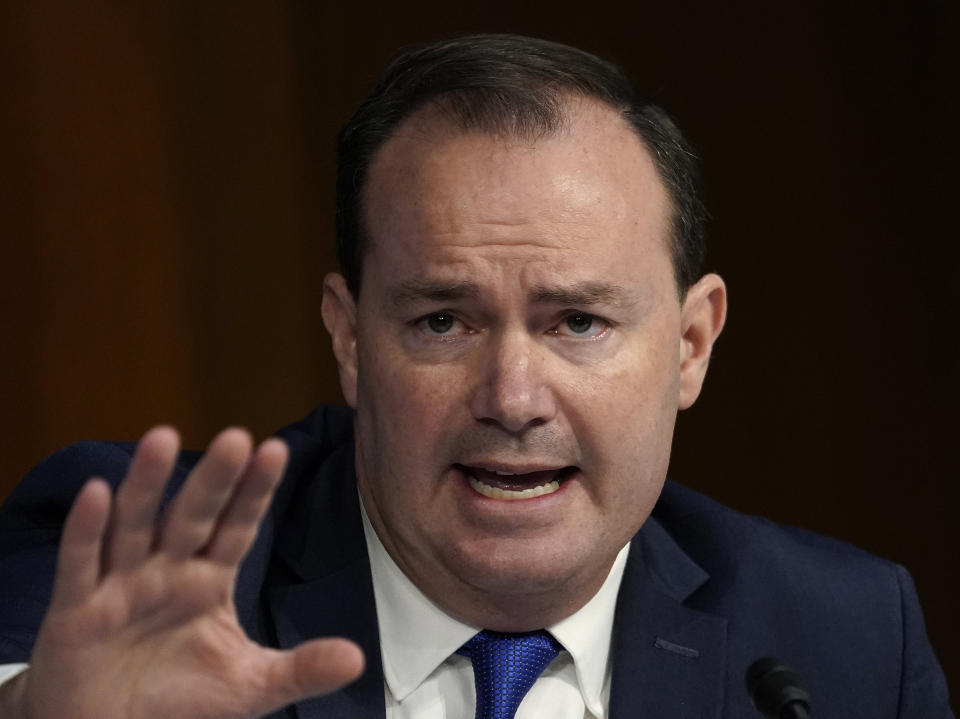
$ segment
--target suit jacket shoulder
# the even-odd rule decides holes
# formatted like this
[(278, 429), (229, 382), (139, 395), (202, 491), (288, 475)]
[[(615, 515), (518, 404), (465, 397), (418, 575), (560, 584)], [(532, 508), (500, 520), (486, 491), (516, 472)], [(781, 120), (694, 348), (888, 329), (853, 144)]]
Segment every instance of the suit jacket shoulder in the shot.
[[(617, 622), (629, 616), (636, 627), (649, 622), (651, 605), (664, 617), (655, 633), (650, 629), (644, 640), (660, 649), (657, 662), (674, 665), (665, 681), (679, 691), (672, 677), (681, 676), (704, 694), (697, 715), (712, 716), (711, 703), (725, 706), (722, 716), (756, 717), (743, 686), (744, 671), (756, 658), (774, 655), (800, 672), (809, 685), (816, 716), (950, 717), (945, 681), (926, 637), (919, 605), (911, 579), (904, 569), (842, 542), (739, 513), (682, 486), (668, 483), (650, 520), (634, 540), (635, 547), (622, 590)], [(674, 716), (686, 716), (675, 705), (664, 704), (661, 710)], [(708, 675), (724, 676), (723, 685), (709, 685)], [(642, 612), (632, 606), (638, 597), (646, 599)], [(708, 672), (696, 667), (705, 663), (712, 666)], [(698, 693), (686, 691), (683, 702)], [(651, 600), (651, 587), (660, 597)]]
[[(62, 449), (41, 462), (17, 485), (0, 508), (0, 637), (0, 663), (27, 661), (37, 629), (49, 602), (62, 523), (76, 495), (87, 480), (94, 476), (104, 478), (114, 486), (120, 483), (132, 456), (134, 444), (111, 442), (81, 442)], [(186, 475), (186, 464), (178, 463), (177, 475)], [(184, 461), (189, 464), (192, 458), (185, 456)]]

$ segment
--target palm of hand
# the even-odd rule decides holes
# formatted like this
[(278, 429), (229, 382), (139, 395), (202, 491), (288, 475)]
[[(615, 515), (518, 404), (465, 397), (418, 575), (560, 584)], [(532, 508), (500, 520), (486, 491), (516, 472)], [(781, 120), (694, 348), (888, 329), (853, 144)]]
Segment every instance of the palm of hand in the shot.
[(142, 719), (173, 716), (202, 719), (255, 717), (301, 698), (333, 690), (360, 674), (363, 657), (353, 643), (338, 639), (316, 639), (288, 652), (269, 649), (250, 641), (238, 622), (232, 597), (239, 562), (251, 544), (286, 460), (286, 448), (277, 440), (268, 440), (250, 457), (250, 439), (240, 430), (227, 430), (214, 441), (161, 521), (155, 521), (163, 485), (171, 472), (177, 449), (176, 434), (162, 427), (146, 434), (113, 503), (106, 483), (94, 479), (82, 489), (65, 524), (53, 597), (34, 649), (30, 668), (20, 681), (22, 716), (39, 719), (68, 716), (78, 719)]

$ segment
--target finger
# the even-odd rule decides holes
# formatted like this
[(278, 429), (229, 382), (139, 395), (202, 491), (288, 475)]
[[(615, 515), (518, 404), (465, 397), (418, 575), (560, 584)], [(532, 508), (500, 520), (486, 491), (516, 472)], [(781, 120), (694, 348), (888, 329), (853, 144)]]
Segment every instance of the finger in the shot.
[(194, 554), (207, 545), (221, 513), (228, 503), (250, 455), (252, 440), (245, 430), (234, 428), (222, 431), (211, 443), (206, 452), (191, 473), (185, 485), (172, 504), (164, 522), (159, 543), (159, 549), (175, 558), (185, 558)]
[(150, 552), (155, 536), (158, 510), (165, 486), (173, 470), (179, 446), (179, 438), (175, 430), (169, 427), (156, 427), (147, 432), (138, 444), (126, 476), (116, 494), (114, 509), (110, 524), (106, 549), (106, 571), (125, 570), (141, 564)]
[(288, 454), (286, 444), (277, 439), (270, 439), (261, 444), (249, 463), (217, 525), (212, 539), (206, 550), (207, 558), (228, 565), (237, 565), (249, 549), (255, 538), (262, 518), (271, 500), (275, 488), (281, 478)]
[(67, 608), (83, 601), (95, 591), (99, 583), (103, 542), (111, 509), (111, 490), (108, 484), (100, 479), (91, 479), (81, 489), (70, 510), (65, 521), (57, 561), (57, 568), (51, 604), (58, 608)]
[(324, 638), (307, 642), (289, 651), (275, 652), (267, 672), (267, 695), (272, 697), (277, 708), (308, 697), (329, 693), (336, 690), (359, 677), (363, 671), (365, 662), (362, 650), (354, 642), (339, 638)]

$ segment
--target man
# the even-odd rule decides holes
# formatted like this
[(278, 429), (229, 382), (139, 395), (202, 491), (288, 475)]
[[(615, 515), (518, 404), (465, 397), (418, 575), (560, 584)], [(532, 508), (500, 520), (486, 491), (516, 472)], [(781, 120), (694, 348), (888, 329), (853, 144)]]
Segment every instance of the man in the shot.
[[(396, 60), (341, 134), (337, 222), (342, 273), (325, 278), (323, 308), (351, 417), (326, 408), (251, 452), (250, 438), (239, 429), (222, 432), (203, 455), (178, 453), (177, 434), (167, 427), (150, 431), (133, 454), (124, 445), (84, 444), (49, 458), (11, 497), (3, 516), (3, 661), (29, 661), (30, 667), (0, 688), (3, 717), (255, 717), (298, 703), (277, 716), (463, 717), (488, 715), (488, 654), (521, 646), (543, 659), (518, 695), (518, 717), (753, 716), (741, 679), (748, 664), (764, 654), (779, 654), (807, 677), (819, 716), (950, 717), (944, 682), (926, 640), (911, 583), (904, 571), (836, 543), (740, 516), (665, 480), (676, 412), (695, 402), (726, 313), (726, 290), (719, 276), (702, 273), (704, 229), (693, 158), (678, 130), (658, 108), (637, 98), (617, 68), (577, 50), (529, 38), (481, 35), (415, 49)], [(49, 610), (46, 601), (60, 513), (78, 492), (63, 528)]]

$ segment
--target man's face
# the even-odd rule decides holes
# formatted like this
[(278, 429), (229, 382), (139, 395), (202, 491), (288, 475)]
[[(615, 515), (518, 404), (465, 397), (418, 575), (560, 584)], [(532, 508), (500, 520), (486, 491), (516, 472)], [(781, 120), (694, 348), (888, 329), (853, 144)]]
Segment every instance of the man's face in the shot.
[(456, 617), (494, 629), (519, 630), (549, 624), (578, 609), (599, 587), (617, 553), (648, 517), (664, 482), (676, 412), (695, 400), (723, 313), (723, 287), (714, 275), (693, 288), (681, 306), (668, 247), (670, 213), (668, 197), (643, 144), (613, 111), (589, 101), (572, 101), (568, 129), (536, 141), (459, 132), (427, 111), (412, 117), (385, 143), (371, 166), (365, 196), (367, 245), (359, 300), (354, 304), (338, 274), (327, 278), (324, 317), (333, 337), (345, 396), (356, 411), (357, 473), (360, 490), (374, 527), (392, 557), (426, 595)]

